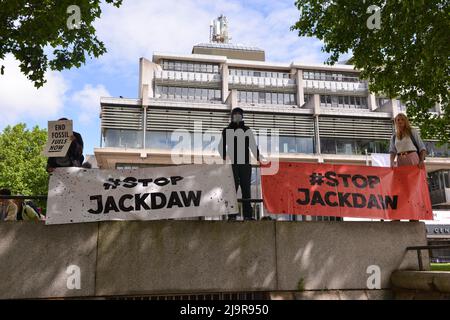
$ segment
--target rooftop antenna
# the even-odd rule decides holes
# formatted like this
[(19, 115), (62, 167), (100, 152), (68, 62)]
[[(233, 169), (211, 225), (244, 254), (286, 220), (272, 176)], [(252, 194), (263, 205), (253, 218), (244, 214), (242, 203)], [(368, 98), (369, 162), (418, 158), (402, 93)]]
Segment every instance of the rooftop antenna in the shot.
[(217, 18), (212, 21), (210, 25), (210, 42), (213, 43), (228, 43), (231, 39), (228, 32), (228, 21), (226, 17), (222, 14)]

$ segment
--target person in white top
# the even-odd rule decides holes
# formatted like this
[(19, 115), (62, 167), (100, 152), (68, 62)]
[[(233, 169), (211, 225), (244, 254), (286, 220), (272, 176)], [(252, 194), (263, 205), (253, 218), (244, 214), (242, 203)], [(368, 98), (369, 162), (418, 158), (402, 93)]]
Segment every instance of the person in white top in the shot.
[(425, 157), (427, 153), (425, 145), (420, 137), (419, 133), (415, 129), (411, 128), (409, 121), (406, 115), (399, 113), (394, 120), (395, 122), (396, 132), (393, 136), (389, 147), (391, 168), (395, 167), (395, 158), (397, 158), (397, 166), (407, 166), (416, 165), (421, 169), (425, 167), (424, 164)]

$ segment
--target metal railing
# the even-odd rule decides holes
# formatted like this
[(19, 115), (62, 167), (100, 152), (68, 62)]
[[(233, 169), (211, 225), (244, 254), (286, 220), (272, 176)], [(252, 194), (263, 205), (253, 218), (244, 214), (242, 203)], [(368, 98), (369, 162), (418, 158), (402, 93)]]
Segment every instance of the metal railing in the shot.
[(420, 271), (424, 271), (422, 257), (422, 250), (428, 250), (429, 256), (430, 258), (432, 255), (432, 250), (437, 249), (450, 249), (450, 244), (446, 244), (448, 245), (434, 245), (418, 246), (414, 246), (408, 247), (407, 246), (406, 251), (414, 251), (414, 249), (417, 253), (418, 262), (419, 268)]
[(18, 196), (14, 196), (0, 195), (0, 199), (19, 200), (47, 200), (47, 196), (40, 195), (36, 196), (26, 196), (22, 195)]

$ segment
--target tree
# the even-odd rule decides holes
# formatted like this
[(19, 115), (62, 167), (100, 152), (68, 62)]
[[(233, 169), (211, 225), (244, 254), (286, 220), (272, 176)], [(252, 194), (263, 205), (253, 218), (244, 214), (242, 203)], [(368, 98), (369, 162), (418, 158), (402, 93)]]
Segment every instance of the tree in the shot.
[[(392, 98), (398, 98), (406, 104), (408, 116), (418, 125), (424, 138), (435, 138), (444, 143), (450, 140), (450, 130), (449, 81), (450, 61), (448, 57), (450, 52), (450, 2), (446, 0), (408, 0), (396, 1), (374, 0), (369, 1), (353, 0), (339, 0), (335, 1), (323, 0), (297, 0), (296, 5), (301, 13), (300, 18), (291, 29), (298, 31), (299, 36), (314, 36), (325, 42), (322, 50), (331, 54), (326, 63), (335, 64), (342, 54), (352, 53), (351, 63), (361, 71), (361, 77), (369, 82), (369, 87), (372, 92)], [(444, 114), (436, 115), (428, 111), (439, 103)]]
[[(107, 52), (104, 45), (96, 36), (93, 22), (101, 16), (100, 0), (0, 0), (0, 60), (4, 59), (6, 54), (13, 54), (20, 63), (20, 69), (36, 87), (40, 87), (46, 82), (44, 76), (47, 69), (60, 71), (74, 67), (79, 67), (85, 63), (86, 55), (97, 57)], [(117, 7), (121, 6), (122, 0), (106, 0), (106, 2)], [(7, 71), (0, 63), (0, 75)], [(54, 49), (52, 55), (48, 54), (50, 48)]]
[(13, 194), (34, 195), (46, 195), (48, 190), (48, 175), (46, 171), (46, 159), (41, 153), (47, 140), (47, 131), (36, 126), (32, 130), (28, 130), (25, 124), (18, 124), (13, 127), (9, 126), (4, 129), (3, 133), (0, 133), (0, 188), (9, 188)]

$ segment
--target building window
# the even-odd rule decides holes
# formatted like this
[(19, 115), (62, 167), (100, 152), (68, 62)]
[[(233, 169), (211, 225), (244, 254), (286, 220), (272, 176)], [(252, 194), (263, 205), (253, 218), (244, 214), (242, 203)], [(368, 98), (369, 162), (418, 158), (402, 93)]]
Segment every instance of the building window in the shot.
[(105, 129), (104, 135), (105, 147), (109, 147), (132, 148), (142, 148), (142, 144), (143, 138), (142, 131), (134, 130), (107, 129)]
[(219, 64), (210, 64), (202, 63), (187, 61), (165, 60), (163, 60), (161, 64), (163, 70), (175, 71), (190, 72), (214, 73), (217, 74), (219, 73)]
[(312, 71), (304, 70), (303, 73), (303, 79), (308, 80), (332, 81), (357, 82), (363, 82), (363, 80), (360, 80), (358, 74), (354, 73), (342, 73), (319, 71)]
[(321, 146), (321, 153), (326, 154), (337, 154), (360, 155), (365, 155), (367, 150), (367, 154), (376, 153), (387, 153), (389, 146), (389, 140), (375, 140), (354, 139), (332, 138), (320, 138)]
[(221, 90), (215, 89), (179, 87), (156, 86), (155, 92), (157, 98), (183, 100), (191, 100), (214, 101), (221, 101)]
[(302, 137), (284, 136), (280, 136), (279, 141), (280, 146), (279, 147), (279, 153), (306, 153), (311, 154), (314, 152), (313, 137)]
[(330, 107), (337, 108), (339, 107), (364, 109), (368, 109), (367, 101), (367, 97), (347, 96), (339, 96), (321, 95), (320, 97), (321, 107)]

